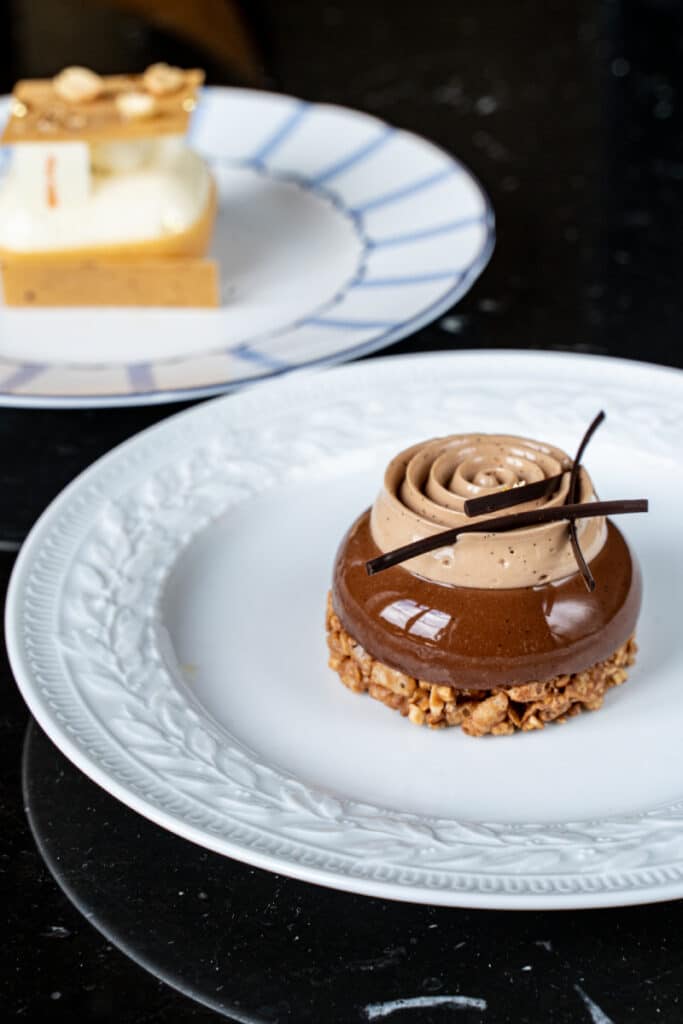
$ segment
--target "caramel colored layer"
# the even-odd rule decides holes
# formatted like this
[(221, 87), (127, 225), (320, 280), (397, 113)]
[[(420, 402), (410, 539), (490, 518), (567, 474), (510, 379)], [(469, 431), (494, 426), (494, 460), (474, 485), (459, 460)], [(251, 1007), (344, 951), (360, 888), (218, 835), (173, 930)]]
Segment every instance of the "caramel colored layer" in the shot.
[(516, 731), (531, 731), (542, 729), (549, 722), (563, 723), (583, 710), (597, 710), (602, 706), (606, 691), (627, 681), (626, 667), (634, 663), (637, 648), (633, 637), (618, 648), (611, 657), (581, 673), (559, 676), (545, 682), (533, 681), (503, 690), (457, 690), (451, 686), (433, 684), (407, 676), (372, 658), (343, 628), (328, 596), (326, 623), (330, 666), (348, 688), (357, 693), (366, 693), (415, 723), (435, 729), (457, 726), (470, 736), (509, 735)]
[(216, 261), (200, 258), (209, 247), (217, 210), (216, 187), (212, 180), (210, 194), (203, 214), (188, 230), (148, 241), (121, 245), (37, 252), (19, 252), (0, 248), (0, 263), (4, 301), (7, 306), (39, 307), (117, 306), (214, 308), (220, 305), (219, 273)]
[(168, 258), (143, 260), (127, 263), (120, 261), (94, 261), (81, 263), (33, 262), (9, 263), (3, 269), (2, 279), (5, 304), (9, 306), (36, 307), (126, 306), (215, 308), (220, 303), (217, 265), (214, 261), (194, 258), (180, 259)]
[[(640, 572), (620, 531), (608, 521), (606, 542), (590, 564), (597, 586), (591, 594), (577, 572), (563, 580), (533, 587), (491, 590), (443, 585), (423, 579), (398, 566), (369, 578), (364, 563), (380, 553), (370, 533), (368, 510), (353, 525), (341, 544), (335, 563), (332, 595), (334, 608), (344, 629), (376, 660), (411, 677), (460, 689), (493, 690), (582, 672), (611, 656), (633, 634), (641, 602)], [(514, 534), (508, 534), (510, 547), (514, 547)]]
[(197, 91), (204, 79), (203, 71), (194, 69), (184, 72), (184, 82), (182, 88), (167, 95), (155, 97), (155, 110), (153, 116), (138, 120), (128, 120), (122, 117), (116, 103), (117, 97), (129, 92), (145, 90), (142, 75), (119, 75), (103, 76), (104, 89), (100, 97), (84, 102), (66, 102), (58, 96), (51, 78), (18, 81), (13, 91), (13, 107), (0, 141), (4, 145), (29, 142), (52, 142), (76, 140), (92, 141), (127, 140), (169, 134), (185, 134), (190, 116), (195, 107)]

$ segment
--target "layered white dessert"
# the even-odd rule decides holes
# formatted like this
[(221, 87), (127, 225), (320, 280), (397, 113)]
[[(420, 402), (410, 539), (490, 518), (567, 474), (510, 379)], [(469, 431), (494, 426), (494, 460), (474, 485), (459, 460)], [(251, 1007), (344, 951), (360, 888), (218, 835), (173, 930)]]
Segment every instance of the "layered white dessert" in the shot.
[[(83, 151), (61, 154), (73, 177), (87, 179), (76, 196), (72, 185), (68, 199), (62, 198), (57, 169), (31, 168), (33, 160), (45, 160), (43, 152), (22, 154), (16, 159), (0, 189), (0, 257), (19, 258), (36, 254), (69, 257), (90, 253), (133, 255), (141, 245), (158, 254), (203, 255), (209, 238), (214, 206), (213, 185), (207, 164), (178, 136), (120, 142), (85, 144), (62, 143), (62, 147), (77, 147)], [(37, 201), (40, 188), (52, 193), (52, 201)], [(34, 181), (43, 171), (44, 183)]]
[[(20, 305), (217, 305), (217, 274), (213, 262), (201, 259), (209, 246), (216, 210), (215, 188), (208, 165), (186, 142), (185, 133), (203, 74), (156, 64), (141, 76), (99, 76), (85, 68), (68, 68), (53, 80), (20, 82), (15, 89), (11, 115), (2, 138), (13, 147), (10, 168), (0, 186), (0, 254), (6, 303)], [(130, 264), (130, 273), (122, 273), (122, 263)]]

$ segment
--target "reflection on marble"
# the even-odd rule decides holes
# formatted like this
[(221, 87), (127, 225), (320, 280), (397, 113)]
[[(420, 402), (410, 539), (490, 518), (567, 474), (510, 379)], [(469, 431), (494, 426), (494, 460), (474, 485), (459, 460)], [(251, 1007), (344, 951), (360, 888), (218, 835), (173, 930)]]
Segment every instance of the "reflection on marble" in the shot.
[[(670, 964), (681, 962), (683, 941), (677, 922), (677, 904), (620, 910), (618, 946), (630, 955), (615, 956), (614, 911), (590, 911), (591, 941), (586, 943), (586, 911), (511, 913), (459, 910), (389, 902), (324, 889), (270, 874), (203, 850), (158, 828), (111, 798), (70, 764), (34, 724), (27, 733), (23, 763), (24, 795), (31, 828), (42, 857), (69, 900), (115, 946), (153, 975), (231, 1020), (263, 1024), (360, 1022), (401, 1012), (400, 1020), (439, 1021), (455, 1010), (463, 1022), (508, 1020), (510, 992), (514, 992), (516, 1020), (537, 1020), (539, 1006), (565, 1006), (566, 1012), (557, 1022), (583, 1021), (589, 1001), (608, 1019), (620, 1020), (625, 989), (638, 1019), (649, 1019), (652, 991), (643, 980), (661, 974), (661, 955), (665, 943)], [(658, 998), (676, 1012), (677, 973), (660, 983)], [(678, 1018), (661, 1016), (664, 1024)]]

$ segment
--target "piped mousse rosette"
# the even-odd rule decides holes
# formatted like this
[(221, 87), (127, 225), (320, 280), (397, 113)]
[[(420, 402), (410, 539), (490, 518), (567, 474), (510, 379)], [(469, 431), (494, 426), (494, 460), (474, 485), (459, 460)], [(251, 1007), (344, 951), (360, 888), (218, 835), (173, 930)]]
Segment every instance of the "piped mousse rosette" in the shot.
[(426, 441), (401, 452), (389, 464), (376, 503), (352, 524), (337, 553), (327, 611), (327, 632), (331, 666), (350, 690), (369, 694), (417, 724), (437, 728), (460, 726), (469, 736), (502, 735), (543, 728), (548, 721), (563, 722), (583, 710), (601, 708), (606, 691), (624, 682), (636, 651), (634, 632), (641, 601), (641, 579), (637, 563), (610, 515), (648, 510), (646, 500), (599, 501), (581, 458), (589, 437), (604, 417), (602, 413), (591, 423), (574, 460), (556, 447), (517, 436), (464, 434)]

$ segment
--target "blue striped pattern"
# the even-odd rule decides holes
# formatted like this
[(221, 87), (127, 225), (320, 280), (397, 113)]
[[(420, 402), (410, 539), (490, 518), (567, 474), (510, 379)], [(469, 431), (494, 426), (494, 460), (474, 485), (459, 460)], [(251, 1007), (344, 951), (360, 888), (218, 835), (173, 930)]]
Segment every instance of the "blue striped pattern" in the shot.
[(137, 363), (129, 364), (126, 367), (131, 389), (135, 393), (144, 392), (148, 392), (153, 390), (155, 386), (153, 368), (151, 364), (147, 362), (141, 362)]
[(387, 125), (378, 135), (353, 151), (345, 157), (338, 160), (311, 180), (312, 185), (318, 187), (329, 182), (336, 177), (362, 162), (382, 147), (396, 131)]
[(225, 350), (230, 354), (262, 368), (275, 372), (280, 372), (291, 368), (291, 364), (255, 349), (250, 345), (245, 342), (235, 347)]
[(261, 145), (251, 156), (247, 162), (253, 165), (262, 166), (267, 157), (271, 156), (290, 134), (296, 129), (307, 114), (310, 108), (308, 103), (302, 102), (297, 104), (294, 110), (290, 112), (283, 122)]
[(47, 369), (47, 365), (43, 363), (34, 363), (20, 364), (11, 371), (7, 377), (3, 380), (1, 385), (3, 390), (9, 394), (28, 384), (33, 380), (41, 373)]
[(307, 325), (342, 330), (386, 329), (395, 326), (394, 321), (372, 320), (361, 320), (321, 317), (314, 317), (302, 321), (302, 325)]
[(357, 215), (364, 214), (372, 210), (409, 197), (432, 187), (449, 177), (453, 176), (456, 172), (454, 168), (449, 166), (390, 192), (382, 194), (354, 208), (352, 212)]
[(448, 280), (455, 280), (462, 276), (463, 270), (445, 270), (435, 272), (413, 275), (376, 278), (360, 278), (352, 284), (352, 288), (369, 288), (398, 287), (423, 284)]
[(485, 220), (483, 215), (455, 220), (416, 231), (399, 234), (376, 239), (368, 239), (368, 245), (372, 248), (377, 248), (409, 244), (436, 237), (440, 235), (470, 227), (484, 224)]

